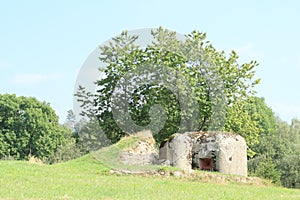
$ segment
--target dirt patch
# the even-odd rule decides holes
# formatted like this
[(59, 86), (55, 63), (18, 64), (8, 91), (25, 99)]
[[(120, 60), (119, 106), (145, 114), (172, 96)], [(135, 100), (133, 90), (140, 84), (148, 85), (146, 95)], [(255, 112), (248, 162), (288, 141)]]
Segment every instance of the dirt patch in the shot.
[(30, 156), (28, 162), (34, 164), (44, 164), (42, 160), (33, 156)]
[(129, 170), (113, 169), (109, 171), (110, 174), (123, 175), (133, 175), (147, 177), (160, 177), (169, 178), (173, 177), (177, 178), (190, 180), (202, 182), (208, 182), (220, 184), (224, 184), (235, 183), (244, 185), (248, 185), (265, 186), (270, 185), (270, 183), (266, 183), (264, 180), (257, 177), (250, 177), (238, 176), (226, 175), (214, 173), (197, 173), (193, 170), (189, 171), (170, 171), (162, 169), (158, 170), (147, 170), (149, 171), (141, 170)]

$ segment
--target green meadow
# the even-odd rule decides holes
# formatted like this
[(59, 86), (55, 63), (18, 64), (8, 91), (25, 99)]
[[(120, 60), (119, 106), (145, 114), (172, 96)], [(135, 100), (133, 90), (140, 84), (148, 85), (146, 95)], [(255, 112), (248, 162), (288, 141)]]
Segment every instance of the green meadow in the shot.
[(24, 161), (0, 161), (0, 198), (3, 199), (203, 199), (277, 199), (300, 199), (300, 190), (287, 189), (280, 187), (261, 185), (245, 185), (241, 183), (237, 183), (229, 182), (224, 184), (216, 183), (212, 180), (211, 182), (204, 182), (187, 178), (180, 178), (172, 176), (157, 176), (125, 175), (115, 175), (109, 173), (110, 168), (99, 161), (91, 154), (81, 158), (63, 163), (51, 165), (37, 164)]

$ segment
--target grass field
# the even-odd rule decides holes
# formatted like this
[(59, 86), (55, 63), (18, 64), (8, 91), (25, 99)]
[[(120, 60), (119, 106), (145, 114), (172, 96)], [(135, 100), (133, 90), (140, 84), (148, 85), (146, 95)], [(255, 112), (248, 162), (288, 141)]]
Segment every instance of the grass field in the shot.
[(213, 183), (205, 183), (189, 179), (172, 177), (147, 177), (128, 175), (112, 175), (108, 173), (109, 168), (102, 164), (91, 155), (88, 155), (81, 158), (64, 163), (49, 165), (34, 164), (23, 161), (0, 161), (0, 198), (3, 199), (203, 199), (265, 199), (300, 199), (300, 190), (287, 189), (278, 187), (258, 186), (249, 186), (236, 183), (221, 184)]

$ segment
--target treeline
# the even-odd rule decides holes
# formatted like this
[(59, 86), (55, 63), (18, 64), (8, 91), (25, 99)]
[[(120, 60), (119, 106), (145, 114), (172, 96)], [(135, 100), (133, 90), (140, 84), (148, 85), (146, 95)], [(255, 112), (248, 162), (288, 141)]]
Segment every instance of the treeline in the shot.
[[(58, 117), (50, 105), (31, 97), (17, 97), (16, 95), (0, 94), (0, 159), (6, 159), (27, 160), (31, 157), (35, 157), (48, 164), (65, 161), (79, 157), (89, 152), (111, 144), (113, 142), (108, 139), (102, 129), (97, 119), (87, 121), (83, 119), (77, 122), (74, 114), (71, 109), (68, 114), (65, 124), (61, 125), (58, 122)], [(265, 103), (263, 98), (253, 98), (245, 107), (250, 116), (256, 120), (256, 124), (260, 131), (260, 134), (256, 143), (248, 146), (252, 149), (254, 156), (249, 158), (248, 165), (250, 175), (257, 176), (268, 179), (274, 183), (287, 187), (296, 188), (300, 188), (300, 121), (294, 118), (290, 125), (276, 117), (271, 109)]]
[(271, 180), (273, 183), (280, 184), (285, 187), (296, 188), (300, 188), (300, 121), (296, 119), (292, 120), (291, 125), (283, 121), (276, 117), (276, 129), (271, 133), (265, 134), (261, 134), (259, 138), (259, 143), (252, 148), (257, 153), (253, 158), (249, 160), (248, 167), (250, 174), (265, 178)]
[(70, 159), (75, 158), (85, 153), (79, 146), (79, 138), (71, 129), (64, 125), (60, 125), (58, 121), (58, 117), (48, 103), (39, 101), (35, 98), (31, 97), (26, 97), (7, 94), (0, 94), (0, 159), (4, 159), (27, 160), (32, 157), (39, 159), (46, 163), (53, 163)]

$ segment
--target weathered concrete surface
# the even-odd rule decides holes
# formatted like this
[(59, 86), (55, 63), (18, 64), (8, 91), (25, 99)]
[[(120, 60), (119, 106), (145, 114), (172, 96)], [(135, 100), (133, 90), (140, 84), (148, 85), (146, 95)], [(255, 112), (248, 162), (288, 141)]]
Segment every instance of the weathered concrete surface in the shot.
[(247, 176), (247, 152), (245, 140), (241, 136), (230, 133), (216, 132), (202, 133), (204, 132), (190, 132), (182, 134), (175, 134), (161, 144), (159, 152), (159, 162), (162, 164), (174, 166), (186, 169), (202, 169), (201, 160), (212, 160), (212, 170), (213, 170), (228, 174), (235, 174), (245, 176)]
[(218, 171), (219, 171), (226, 174), (235, 174), (245, 176), (247, 176), (247, 147), (244, 138), (238, 135), (231, 137), (227, 137), (223, 135), (219, 135), (221, 138), (218, 139), (219, 143), (219, 150), (217, 158), (218, 158), (216, 163)]
[(179, 167), (184, 169), (187, 170), (191, 169), (192, 159), (191, 161), (192, 155), (192, 151), (191, 153), (192, 147), (192, 140), (188, 135), (180, 134), (176, 134), (172, 140), (168, 142), (169, 148), (173, 151), (169, 151), (170, 159), (171, 157), (170, 161), (171, 165)]
[(167, 140), (162, 143), (161, 143), (159, 151), (159, 162), (160, 164), (173, 166), (179, 167), (185, 170), (191, 170), (192, 168), (192, 145), (193, 147), (192, 139), (189, 135), (185, 134), (178, 134), (178, 133), (173, 135)]
[(136, 133), (133, 137), (137, 136), (139, 139), (136, 144), (132, 144), (134, 145), (130, 148), (124, 149), (120, 152), (120, 162), (124, 164), (133, 165), (143, 165), (154, 164), (158, 164), (158, 156), (157, 151), (155, 147), (155, 141), (150, 131), (144, 131), (142, 132)]

